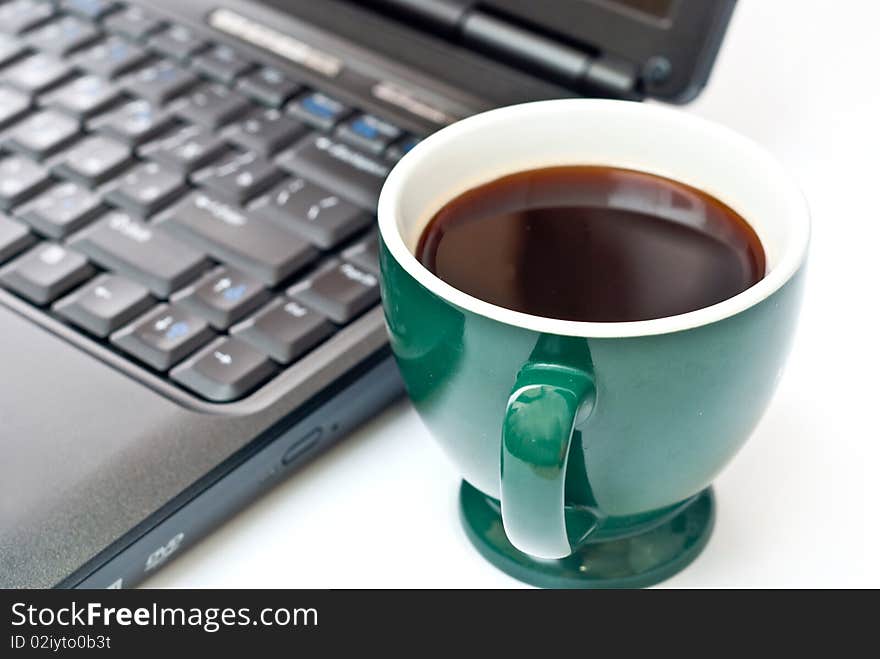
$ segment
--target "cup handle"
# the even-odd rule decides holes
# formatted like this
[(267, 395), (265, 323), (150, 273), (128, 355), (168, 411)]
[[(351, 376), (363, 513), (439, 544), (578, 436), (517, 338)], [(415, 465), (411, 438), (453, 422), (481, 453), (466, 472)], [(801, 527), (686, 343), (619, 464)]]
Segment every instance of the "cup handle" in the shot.
[(520, 370), (508, 401), (502, 432), (501, 465), (501, 507), (504, 529), (509, 540), (520, 551), (538, 558), (557, 559), (570, 555), (596, 527), (596, 519), (591, 517), (587, 520), (567, 518), (565, 507), (565, 484), (566, 470), (575, 424), (579, 416), (595, 399), (594, 379), (589, 372), (557, 364), (529, 362)]

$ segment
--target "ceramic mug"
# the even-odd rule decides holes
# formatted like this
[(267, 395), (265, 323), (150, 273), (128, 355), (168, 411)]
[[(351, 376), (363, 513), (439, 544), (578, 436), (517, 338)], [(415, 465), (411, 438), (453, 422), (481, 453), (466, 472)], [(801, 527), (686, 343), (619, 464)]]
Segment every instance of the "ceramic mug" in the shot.
[[(714, 520), (710, 484), (748, 438), (768, 404), (781, 373), (798, 314), (809, 235), (809, 213), (799, 189), (765, 150), (731, 130), (685, 113), (655, 105), (596, 99), (573, 99), (536, 102), (494, 110), (461, 121), (425, 139), (400, 161), (387, 179), (379, 201), (380, 254), (382, 297), (391, 345), (413, 403), (429, 429), (463, 475), (461, 510), (466, 533), (485, 557), (510, 574), (536, 585), (575, 587), (640, 586), (655, 583), (688, 565), (706, 543)], [(601, 165), (638, 170), (673, 179), (707, 192), (739, 213), (757, 232), (767, 257), (766, 277), (745, 291), (717, 304), (675, 316), (636, 322), (580, 322), (535, 316), (495, 306), (449, 286), (420, 264), (413, 254), (425, 225), (443, 205), (469, 189), (514, 172), (559, 165)]]

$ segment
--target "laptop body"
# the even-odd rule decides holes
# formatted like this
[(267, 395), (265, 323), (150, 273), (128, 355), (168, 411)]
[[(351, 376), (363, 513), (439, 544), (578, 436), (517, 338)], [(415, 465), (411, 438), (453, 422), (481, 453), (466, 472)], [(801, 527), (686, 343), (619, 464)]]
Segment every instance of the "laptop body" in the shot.
[(402, 387), (389, 353), (378, 299), (374, 207), (384, 175), (416, 140), (471, 113), (513, 103), (570, 95), (686, 102), (704, 86), (733, 8), (733, 0), (556, 0), (552, 2), (444, 0), (309, 0), (136, 2), (14, 0), (0, 5), (0, 332), (0, 440), (0, 587), (122, 588), (136, 585), (232, 514), (401, 395)]

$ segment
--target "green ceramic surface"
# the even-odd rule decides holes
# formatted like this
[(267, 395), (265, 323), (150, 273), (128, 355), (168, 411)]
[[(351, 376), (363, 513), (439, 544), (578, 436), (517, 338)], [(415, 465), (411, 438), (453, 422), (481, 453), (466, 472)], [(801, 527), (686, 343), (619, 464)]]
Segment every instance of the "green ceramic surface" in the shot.
[(678, 506), (672, 514), (652, 524), (649, 530), (614, 540), (585, 543), (568, 556), (560, 559), (538, 559), (517, 550), (508, 540), (502, 521), (499, 504), (463, 481), (460, 492), (460, 513), (466, 534), (482, 556), (501, 570), (522, 581), (543, 588), (640, 588), (657, 584), (683, 569), (696, 558), (708, 542), (714, 523), (714, 499), (711, 488)]
[[(684, 113), (653, 105), (596, 99), (565, 99), (501, 108), (459, 121), (425, 139), (398, 163), (387, 179), (379, 201), (381, 288), (390, 341), (412, 401), (430, 431), (463, 476), (462, 517), (469, 538), (492, 563), (523, 581), (545, 586), (592, 587), (648, 585), (688, 565), (706, 543), (714, 520), (709, 485), (749, 438), (770, 401), (787, 356), (799, 309), (809, 237), (809, 213), (800, 191), (774, 159), (758, 145), (728, 129)], [(425, 224), (446, 202), (473, 186), (516, 171), (560, 164), (598, 164), (636, 169), (681, 181), (706, 191), (737, 210), (757, 231), (767, 256), (768, 271), (764, 279), (737, 296), (689, 314), (632, 323), (582, 323), (536, 317), (496, 307), (452, 288), (428, 272), (412, 255)], [(685, 221), (695, 209), (680, 199), (660, 197), (649, 202), (675, 221)], [(622, 203), (626, 195), (611, 195), (608, 203)]]
[[(392, 347), (411, 398), (430, 431), (460, 470), (466, 482), (495, 501), (501, 499), (503, 481), (511, 493), (505, 502), (505, 522), (548, 551), (543, 556), (560, 557), (560, 543), (576, 548), (584, 542), (599, 542), (628, 537), (655, 527), (673, 510), (705, 489), (748, 439), (769, 402), (786, 357), (797, 314), (803, 278), (801, 270), (774, 294), (740, 313), (711, 324), (668, 334), (623, 338), (566, 337), (540, 333), (493, 320), (458, 307), (427, 290), (395, 261), (380, 241), (383, 301)], [(521, 464), (502, 477), (504, 419), (510, 416), (511, 397), (529, 377), (533, 388), (519, 395), (544, 399), (532, 413), (534, 426), (560, 424), (554, 432), (533, 432), (533, 441), (548, 441), (544, 479), (535, 476), (535, 469)], [(561, 476), (564, 511), (553, 512), (552, 502)], [(560, 538), (560, 514), (565, 520)]]

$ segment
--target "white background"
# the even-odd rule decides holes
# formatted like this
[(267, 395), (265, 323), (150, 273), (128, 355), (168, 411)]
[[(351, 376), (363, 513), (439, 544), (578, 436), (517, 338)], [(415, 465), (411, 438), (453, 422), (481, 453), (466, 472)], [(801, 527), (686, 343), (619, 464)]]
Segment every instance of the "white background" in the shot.
[[(880, 298), (880, 12), (870, 0), (808, 2), (793, 0), (740, 0), (710, 83), (702, 96), (685, 110), (725, 123), (767, 145), (799, 179), (811, 203), (814, 225), (807, 291), (800, 327), (785, 377), (756, 434), (717, 481), (718, 516), (715, 531), (706, 550), (690, 567), (663, 585), (674, 587), (878, 586), (878, 479), (880, 468), (880, 332), (877, 321)], [(516, 587), (521, 585), (489, 565), (469, 546), (457, 519), (458, 476), (420, 422), (408, 402), (400, 402), (256, 503), (147, 582), (150, 587)]]

